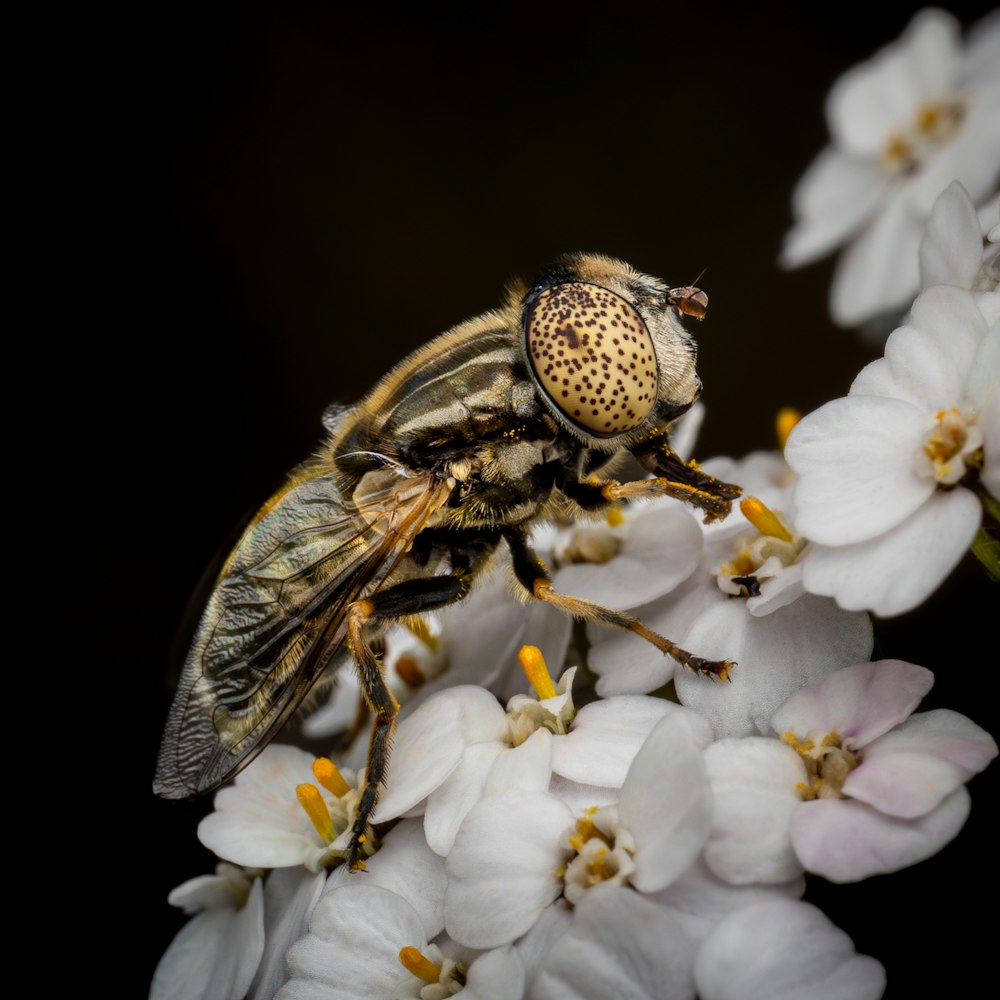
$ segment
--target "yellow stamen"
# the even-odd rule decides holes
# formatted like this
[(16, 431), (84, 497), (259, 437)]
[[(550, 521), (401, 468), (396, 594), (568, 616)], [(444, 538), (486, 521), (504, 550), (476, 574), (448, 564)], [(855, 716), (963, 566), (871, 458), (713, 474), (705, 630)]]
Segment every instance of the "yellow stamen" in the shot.
[(414, 616), (406, 620), (406, 626), (422, 643), (432, 650), (436, 649), (438, 642), (437, 637), (432, 634), (426, 620), (418, 616)]
[(418, 687), (426, 682), (426, 678), (420, 668), (419, 664), (414, 658), (407, 656), (401, 656), (396, 661), (395, 666), (396, 672), (403, 681), (410, 687)]
[(441, 973), (441, 967), (435, 964), (425, 957), (416, 947), (407, 946), (400, 949), (399, 960), (403, 966), (416, 977), (429, 984), (438, 983)]
[(757, 529), (762, 534), (776, 538), (789, 543), (793, 541), (792, 537), (782, 524), (776, 515), (757, 498), (749, 496), (740, 501), (740, 508), (744, 515)]
[(622, 524), (624, 520), (623, 514), (620, 508), (616, 506), (608, 509), (606, 513), (606, 521), (611, 527), (616, 527)]
[(297, 786), (296, 792), (299, 803), (303, 807), (321, 838), (329, 844), (335, 837), (335, 828), (328, 808), (317, 787), (309, 783), (304, 783)]
[(557, 693), (556, 688), (544, 660), (542, 653), (537, 647), (525, 645), (521, 647), (517, 657), (527, 677), (540, 700), (555, 697)]
[(916, 126), (918, 131), (926, 134), (934, 132), (941, 123), (944, 117), (944, 108), (938, 104), (931, 103), (920, 106), (916, 118)]
[(332, 761), (322, 757), (316, 759), (312, 766), (314, 775), (321, 786), (339, 798), (343, 797), (351, 788)]
[(789, 407), (785, 407), (780, 410), (776, 418), (776, 433), (778, 440), (779, 450), (784, 451), (787, 440), (792, 430), (801, 419), (801, 413), (796, 409)]

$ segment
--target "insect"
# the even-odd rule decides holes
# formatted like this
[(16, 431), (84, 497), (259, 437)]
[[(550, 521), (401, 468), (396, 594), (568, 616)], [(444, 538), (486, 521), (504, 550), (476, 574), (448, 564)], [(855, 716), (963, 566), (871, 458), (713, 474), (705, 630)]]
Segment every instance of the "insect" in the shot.
[[(386, 767), (398, 706), (382, 675), (374, 644), (388, 623), (460, 601), (502, 544), (509, 550), (515, 578), (526, 594), (583, 619), (631, 631), (692, 670), (725, 678), (733, 664), (703, 660), (648, 629), (632, 615), (556, 592), (528, 537), (533, 524), (559, 503), (594, 512), (623, 500), (670, 495), (703, 510), (706, 521), (725, 517), (741, 489), (715, 480), (671, 451), (668, 426), (700, 396), (695, 344), (679, 317), (704, 315), (708, 297), (696, 287), (671, 288), (620, 261), (599, 255), (573, 254), (559, 258), (532, 286), (512, 286), (502, 307), (455, 326), (403, 360), (358, 403), (327, 415), (328, 437), (317, 455), (297, 468), (247, 527), (218, 577), (188, 654), (162, 742), (153, 790), (164, 798), (185, 798), (214, 789), (247, 765), (287, 721), (325, 670), (354, 658), (366, 702), (374, 715), (367, 771), (347, 859), (352, 869), (363, 868), (362, 849)], [(656, 478), (622, 483), (602, 475), (602, 470), (626, 451)]]

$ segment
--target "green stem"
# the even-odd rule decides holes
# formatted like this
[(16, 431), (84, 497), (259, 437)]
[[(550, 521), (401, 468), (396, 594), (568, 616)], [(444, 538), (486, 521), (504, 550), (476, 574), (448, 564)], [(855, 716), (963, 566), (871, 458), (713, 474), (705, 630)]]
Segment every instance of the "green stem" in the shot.
[(978, 493), (984, 509), (983, 523), (972, 543), (971, 550), (974, 556), (981, 562), (992, 581), (1000, 581), (1000, 503), (984, 489), (980, 489)]

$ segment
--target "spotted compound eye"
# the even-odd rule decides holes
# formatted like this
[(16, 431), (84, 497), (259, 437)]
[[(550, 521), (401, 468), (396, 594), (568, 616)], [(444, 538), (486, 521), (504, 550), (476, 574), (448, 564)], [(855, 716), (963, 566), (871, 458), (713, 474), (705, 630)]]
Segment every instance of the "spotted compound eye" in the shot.
[(540, 294), (529, 311), (526, 324), (527, 355), (537, 381), (550, 400), (567, 420), (596, 437), (615, 436), (639, 426), (656, 403), (658, 379), (656, 353), (646, 324), (630, 303), (607, 289), (591, 283), (573, 282), (551, 287)]

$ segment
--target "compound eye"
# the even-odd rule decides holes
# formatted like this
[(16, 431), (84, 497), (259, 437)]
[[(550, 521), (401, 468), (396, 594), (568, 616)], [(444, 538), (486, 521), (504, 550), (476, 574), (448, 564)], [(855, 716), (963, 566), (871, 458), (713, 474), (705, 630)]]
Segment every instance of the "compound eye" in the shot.
[(657, 363), (653, 340), (641, 316), (629, 302), (599, 285), (575, 282), (554, 286), (541, 293), (528, 311), (525, 329), (527, 356), (537, 382), (553, 405), (570, 422), (596, 437), (612, 437), (639, 426), (655, 406), (658, 382)]

